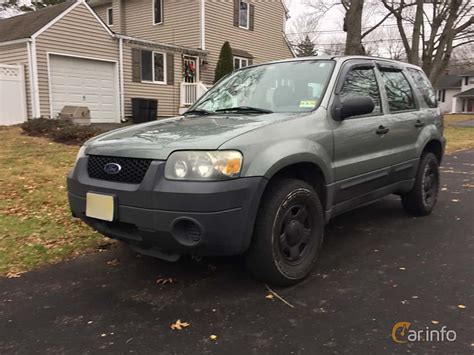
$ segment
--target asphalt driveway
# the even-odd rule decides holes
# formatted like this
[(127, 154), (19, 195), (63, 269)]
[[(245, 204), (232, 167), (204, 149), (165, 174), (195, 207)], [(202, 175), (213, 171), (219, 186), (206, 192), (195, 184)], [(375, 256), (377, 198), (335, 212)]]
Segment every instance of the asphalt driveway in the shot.
[[(195, 260), (186, 259), (173, 264), (146, 257), (138, 257), (126, 248), (117, 248), (25, 274), (21, 278), (0, 280), (0, 353), (138, 353), (297, 353), (379, 353), (383, 352), (474, 353), (474, 150), (447, 157), (443, 169), (443, 188), (437, 208), (433, 215), (423, 218), (414, 218), (404, 214), (397, 197), (390, 197), (337, 218), (328, 225), (321, 258), (317, 270), (305, 282), (291, 288), (275, 290), (289, 305), (276, 298), (266, 298), (269, 292), (264, 285), (251, 279), (236, 258)], [(456, 341), (423, 341), (398, 344), (391, 339), (392, 326), (400, 321), (411, 322), (411, 329), (439, 329), (443, 326), (456, 332)], [(191, 324), (182, 330), (171, 330), (169, 325), (179, 319)], [(172, 283), (156, 283), (160, 279), (172, 278)]]

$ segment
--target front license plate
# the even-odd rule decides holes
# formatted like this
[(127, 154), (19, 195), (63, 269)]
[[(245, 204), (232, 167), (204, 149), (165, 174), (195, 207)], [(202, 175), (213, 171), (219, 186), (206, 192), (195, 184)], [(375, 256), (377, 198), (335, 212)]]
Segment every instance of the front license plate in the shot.
[(89, 192), (86, 196), (86, 216), (89, 217), (107, 221), (113, 221), (114, 217), (114, 196), (98, 194)]

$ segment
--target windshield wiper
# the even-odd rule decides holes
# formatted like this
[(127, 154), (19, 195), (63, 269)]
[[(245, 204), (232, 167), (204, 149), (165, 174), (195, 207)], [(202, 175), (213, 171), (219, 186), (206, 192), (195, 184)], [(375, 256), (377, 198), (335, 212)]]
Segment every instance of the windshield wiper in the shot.
[(187, 115), (210, 115), (215, 114), (215, 112), (203, 109), (192, 109), (194, 110), (189, 110), (184, 113), (185, 117)]
[(215, 112), (228, 112), (247, 113), (259, 113), (268, 114), (273, 113), (273, 111), (266, 109), (254, 107), (246, 106), (237, 106), (239, 107), (235, 107), (220, 109), (215, 110)]

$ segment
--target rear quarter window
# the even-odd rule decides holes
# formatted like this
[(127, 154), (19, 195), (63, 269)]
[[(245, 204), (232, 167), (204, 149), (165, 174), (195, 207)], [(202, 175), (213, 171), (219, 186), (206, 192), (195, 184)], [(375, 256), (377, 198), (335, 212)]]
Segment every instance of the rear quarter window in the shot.
[(408, 68), (408, 72), (413, 80), (418, 90), (421, 94), (428, 107), (432, 108), (436, 108), (437, 106), (436, 93), (429, 80), (423, 71), (411, 68)]

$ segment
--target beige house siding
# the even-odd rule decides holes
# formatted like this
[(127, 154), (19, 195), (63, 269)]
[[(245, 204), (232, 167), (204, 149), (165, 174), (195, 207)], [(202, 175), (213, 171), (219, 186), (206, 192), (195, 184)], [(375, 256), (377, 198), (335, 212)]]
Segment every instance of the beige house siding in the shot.
[(231, 47), (249, 52), (254, 58), (254, 63), (259, 63), (269, 61), (290, 58), (294, 57), (291, 52), (282, 35), (284, 28), (285, 15), (283, 6), (280, 0), (250, 0), (249, 2), (255, 4), (255, 14), (254, 31), (244, 29), (233, 26), (233, 8), (234, 4), (233, 0), (223, 0), (219, 1), (206, 1), (206, 50), (210, 51), (208, 58), (209, 65), (207, 69), (202, 71), (201, 80), (207, 83), (212, 83), (214, 79), (214, 72), (218, 59), (221, 47), (227, 39), (230, 43)]
[(104, 28), (91, 13), (84, 4), (80, 4), (53, 25), (38, 37), (36, 41), (37, 53), (38, 80), (41, 116), (50, 117), (50, 106), (48, 68), (48, 52), (73, 56), (86, 57), (114, 61), (119, 61), (118, 46), (118, 42), (109, 35)]
[[(112, 7), (111, 4), (106, 4), (108, 5), (102, 5), (94, 7), (93, 9), (99, 17), (104, 23), (107, 23), (107, 9), (110, 7)], [(115, 20), (115, 18), (113, 19)], [(115, 23), (115, 21), (113, 22)], [(113, 26), (112, 27), (113, 29)]]
[(182, 72), (182, 53), (174, 53), (174, 85), (170, 85), (150, 83), (140, 83), (132, 81), (132, 48), (138, 48), (152, 50), (149, 48), (124, 44), (123, 55), (124, 94), (125, 117), (130, 117), (132, 114), (132, 108), (131, 99), (135, 97), (138, 98), (158, 99), (158, 117), (169, 117), (177, 114), (180, 101), (180, 84)]
[(163, 43), (179, 45), (194, 48), (198, 48), (200, 43), (200, 36), (199, 27), (200, 25), (199, 0), (163, 0), (163, 24), (153, 25), (153, 0), (134, 0), (124, 2), (125, 12), (124, 26), (127, 30), (122, 32), (122, 34), (146, 40)]
[(17, 44), (13, 44), (4, 46), (0, 46), (0, 64), (23, 65), (25, 74), (25, 80), (27, 111), (27, 117), (32, 118), (31, 94), (30, 85), (30, 77), (28, 59), (28, 54), (27, 43), (21, 43)]

